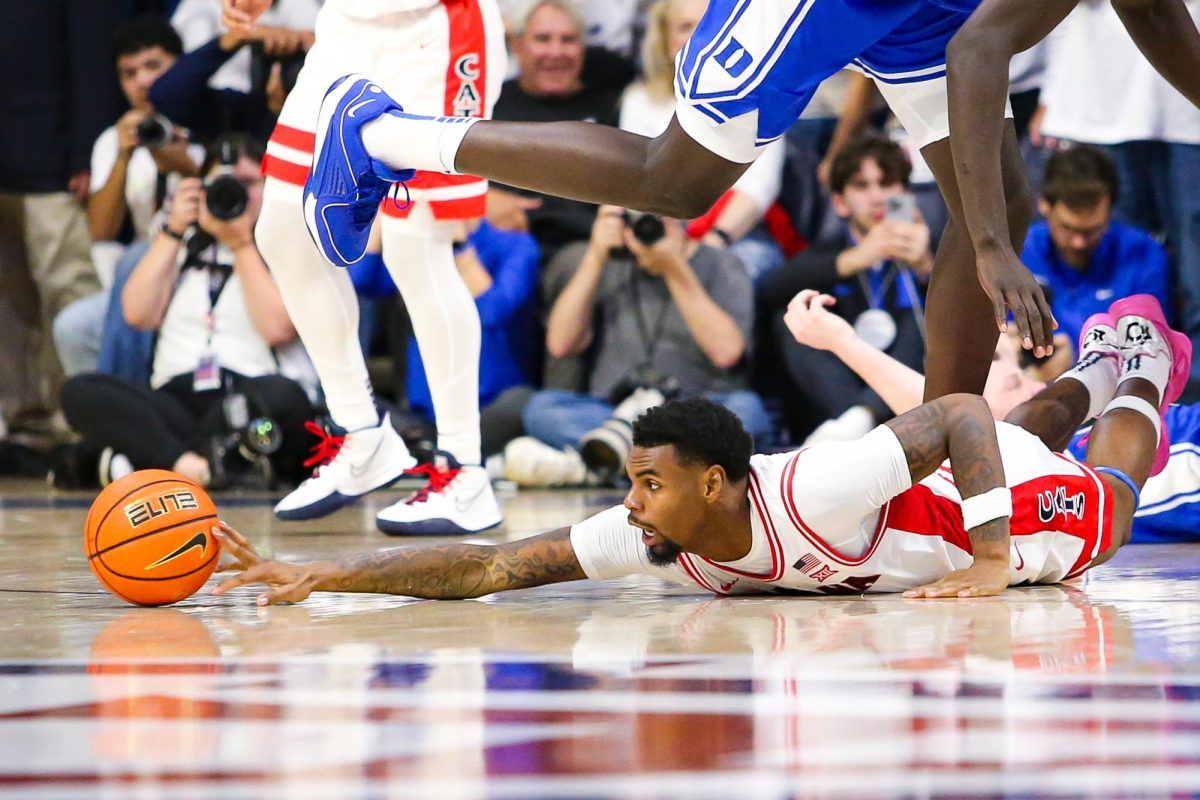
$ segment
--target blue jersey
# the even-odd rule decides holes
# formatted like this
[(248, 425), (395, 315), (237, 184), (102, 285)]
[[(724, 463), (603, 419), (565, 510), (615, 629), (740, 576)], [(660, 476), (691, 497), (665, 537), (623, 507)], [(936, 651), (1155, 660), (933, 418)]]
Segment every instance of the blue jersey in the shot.
[(798, 117), (823, 79), (850, 65), (886, 84), (918, 83), (945, 78), (946, 46), (978, 3), (973, 0), (710, 0), (707, 11), (677, 60), (676, 83), (679, 123), (699, 142), (730, 160), (748, 161), (767, 144), (782, 135)]
[[(1135, 543), (1156, 543), (1194, 541), (1200, 540), (1200, 404), (1170, 406), (1165, 417), (1171, 443), (1170, 458), (1164, 471), (1148, 480), (1141, 493), (1141, 504), (1134, 517), (1131, 541)], [(1083, 440), (1089, 429), (1085, 428), (1076, 434), (1067, 450), (1077, 459), (1084, 460), (1087, 445)]]

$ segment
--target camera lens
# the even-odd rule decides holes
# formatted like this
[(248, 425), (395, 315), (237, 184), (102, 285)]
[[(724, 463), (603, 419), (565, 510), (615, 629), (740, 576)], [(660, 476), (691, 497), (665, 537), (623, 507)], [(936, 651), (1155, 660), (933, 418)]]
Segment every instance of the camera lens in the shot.
[(652, 246), (665, 236), (665, 226), (660, 217), (650, 214), (642, 214), (634, 217), (630, 222), (630, 228), (635, 238), (644, 245)]
[(210, 214), (219, 220), (228, 221), (241, 216), (246, 210), (248, 202), (248, 193), (240, 181), (231, 175), (220, 175), (206, 184), (205, 204)]
[(168, 128), (159, 117), (150, 116), (146, 118), (137, 125), (136, 132), (138, 142), (142, 145), (153, 148), (165, 144), (169, 136)]

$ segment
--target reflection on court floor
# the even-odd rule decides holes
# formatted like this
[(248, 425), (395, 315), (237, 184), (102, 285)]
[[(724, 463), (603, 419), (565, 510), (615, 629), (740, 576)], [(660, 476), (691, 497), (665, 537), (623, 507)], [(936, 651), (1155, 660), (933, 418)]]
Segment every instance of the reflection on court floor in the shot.
[[(1053, 796), (1181, 796), (1200, 792), (1200, 586), (1194, 576), (1199, 547), (1131, 547), (1079, 585), (1018, 590), (984, 600), (920, 602), (893, 597), (716, 599), (644, 580), (558, 586), (465, 602), (425, 602), (386, 597), (325, 595), (299, 606), (257, 610), (251, 592), (218, 600), (202, 594), (174, 608), (134, 609), (101, 592), (87, 573), (77, 535), (81, 510), (10, 502), (0, 508), (0, 795), (7, 797), (169, 797), (694, 798)], [(266, 503), (228, 504), (230, 521), (278, 553), (294, 557), (364, 552), (393, 543), (369, 531), (369, 505), (298, 531), (271, 523)], [(568, 522), (599, 502), (595, 496), (561, 493), (510, 498), (510, 537)]]

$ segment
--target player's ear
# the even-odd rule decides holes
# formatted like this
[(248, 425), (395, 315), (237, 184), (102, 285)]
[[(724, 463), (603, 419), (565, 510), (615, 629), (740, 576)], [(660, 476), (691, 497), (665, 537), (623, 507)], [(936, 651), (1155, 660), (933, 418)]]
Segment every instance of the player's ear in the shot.
[(708, 468), (705, 473), (705, 479), (703, 491), (703, 495), (706, 502), (712, 502), (719, 496), (721, 491), (729, 480), (722, 466), (714, 465)]

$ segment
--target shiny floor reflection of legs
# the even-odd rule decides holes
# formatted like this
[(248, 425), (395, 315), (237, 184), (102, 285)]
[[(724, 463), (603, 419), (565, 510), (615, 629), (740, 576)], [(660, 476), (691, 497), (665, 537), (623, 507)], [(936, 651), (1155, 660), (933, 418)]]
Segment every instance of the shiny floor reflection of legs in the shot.
[[(162, 797), (659, 798), (1183, 796), (1200, 791), (1200, 546), (1130, 547), (1078, 585), (1011, 590), (1001, 597), (969, 601), (905, 601), (897, 596), (718, 599), (641, 580), (563, 585), (464, 602), (423, 602), (390, 597), (323, 595), (297, 606), (256, 609), (251, 592), (218, 599), (204, 592), (171, 608), (135, 609), (105, 593), (90, 575), (80, 548), (80, 531), (89, 497), (49, 494), (31, 483), (0, 486), (0, 796), (30, 798)], [(309, 525), (274, 523), (267, 497), (244, 496), (221, 501), (223, 515), (262, 546), (285, 558), (365, 553), (396, 544), (372, 531), (372, 517), (387, 495)], [(489, 539), (521, 536), (569, 523), (617, 498), (594, 493), (527, 493), (508, 498), (508, 530)]]

